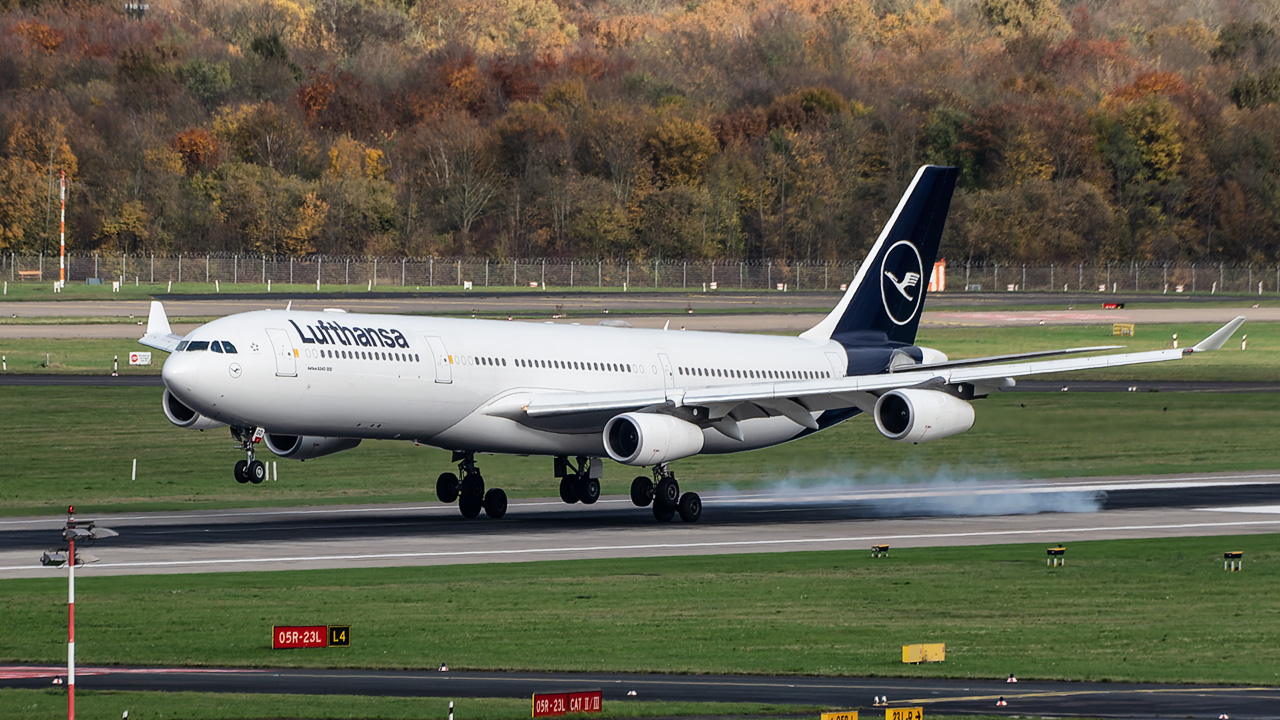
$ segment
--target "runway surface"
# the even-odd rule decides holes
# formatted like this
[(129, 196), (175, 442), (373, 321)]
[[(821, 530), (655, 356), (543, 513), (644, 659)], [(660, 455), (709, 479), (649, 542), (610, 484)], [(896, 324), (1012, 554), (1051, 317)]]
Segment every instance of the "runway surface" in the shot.
[[(711, 492), (703, 494), (705, 512), (699, 524), (656, 523), (648, 508), (637, 508), (625, 497), (604, 497), (594, 506), (566, 505), (557, 499), (515, 500), (502, 521), (463, 519), (455, 506), (438, 503), (111, 514), (91, 518), (121, 533), (102, 548), (103, 560), (82, 570), (89, 575), (131, 575), (302, 569), (448, 565), (594, 558), (649, 557), (819, 550), (864, 550), (872, 544), (888, 543), (897, 548), (1077, 541), (1081, 540), (1280, 533), (1280, 471), (1006, 482), (852, 487), (784, 488), (761, 492)], [(0, 519), (0, 578), (46, 577), (57, 572), (37, 565), (41, 551), (57, 541), (65, 516)]]
[[(922, 707), (926, 715), (959, 713), (1009, 715), (1085, 716), (1103, 718), (1217, 718), (1222, 712), (1237, 720), (1280, 718), (1280, 690), (1275, 688), (1099, 683), (1038, 682), (994, 680), (942, 680), (924, 679), (520, 673), (268, 669), (256, 670), (133, 668), (89, 668), (77, 668), (77, 687), (81, 690), (126, 690), (379, 695), (441, 698), (438, 703), (423, 702), (423, 716), (445, 713), (448, 699), (475, 697), (530, 697), (534, 694), (600, 689), (605, 707), (650, 701), (727, 702), (810, 705), (861, 711), (864, 718), (876, 717), (884, 709), (872, 706), (874, 697), (888, 696), (892, 707)], [(65, 668), (42, 666), (0, 666), (0, 687), (46, 688)], [(1008, 706), (995, 706), (1002, 697)], [(463, 703), (456, 710), (467, 713)]]

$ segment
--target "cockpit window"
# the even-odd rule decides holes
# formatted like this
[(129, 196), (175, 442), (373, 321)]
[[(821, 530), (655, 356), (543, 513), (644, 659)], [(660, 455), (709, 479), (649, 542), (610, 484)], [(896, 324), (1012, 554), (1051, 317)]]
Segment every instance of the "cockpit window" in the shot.
[(187, 351), (206, 351), (209, 347), (209, 341), (191, 341), (187, 348)]
[(184, 351), (187, 347), (190, 342), (185, 340), (180, 342), (176, 348), (175, 352), (179, 352)]
[(228, 341), (222, 341), (222, 345), (224, 353), (233, 354), (237, 354), (236, 348)]
[(210, 343), (210, 348), (213, 352), (221, 354), (223, 351), (221, 342), (215, 340)]

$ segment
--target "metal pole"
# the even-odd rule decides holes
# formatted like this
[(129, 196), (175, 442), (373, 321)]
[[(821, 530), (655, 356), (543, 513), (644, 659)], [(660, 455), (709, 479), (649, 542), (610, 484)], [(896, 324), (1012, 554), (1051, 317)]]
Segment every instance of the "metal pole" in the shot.
[(68, 720), (74, 720), (75, 716), (75, 616), (74, 612), (75, 596), (75, 579), (74, 570), (76, 562), (75, 558), (74, 535), (68, 541), (68, 563), (69, 573), (68, 606), (69, 619), (68, 632), (68, 670), (67, 674), (68, 694)]
[(66, 195), (66, 173), (64, 168), (61, 173), (60, 189), (61, 205), (60, 236), (60, 260), (59, 264), (60, 274), (59, 280), (63, 285), (66, 281), (65, 264), (65, 217)]
[(210, 282), (210, 256), (206, 253), (206, 283)]

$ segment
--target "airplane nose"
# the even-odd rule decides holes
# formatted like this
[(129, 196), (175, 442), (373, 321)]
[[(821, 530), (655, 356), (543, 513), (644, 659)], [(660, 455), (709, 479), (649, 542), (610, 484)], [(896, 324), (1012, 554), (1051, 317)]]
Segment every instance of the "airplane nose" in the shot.
[(190, 393), (196, 386), (198, 381), (198, 363), (184, 353), (176, 353), (167, 358), (162, 368), (162, 381), (171, 390)]

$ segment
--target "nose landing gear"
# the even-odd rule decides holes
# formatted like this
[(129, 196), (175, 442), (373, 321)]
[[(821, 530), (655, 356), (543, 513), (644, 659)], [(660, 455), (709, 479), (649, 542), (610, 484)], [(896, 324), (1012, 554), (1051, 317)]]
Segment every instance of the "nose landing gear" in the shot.
[(499, 488), (491, 488), (486, 492), (484, 481), (476, 463), (473, 452), (455, 452), (452, 459), (458, 463), (459, 473), (455, 474), (451, 472), (442, 473), (437, 480), (436, 491), (439, 500), (446, 503), (458, 502), (460, 513), (467, 518), (477, 518), (482, 510), (489, 518), (500, 519), (506, 514), (508, 502), (505, 492)]
[(236, 463), (233, 472), (236, 481), (242, 484), (247, 483), (260, 484), (266, 479), (266, 470), (265, 463), (255, 459), (255, 441), (259, 437), (257, 428), (232, 427), (231, 429), (232, 435), (246, 454), (247, 458)]

